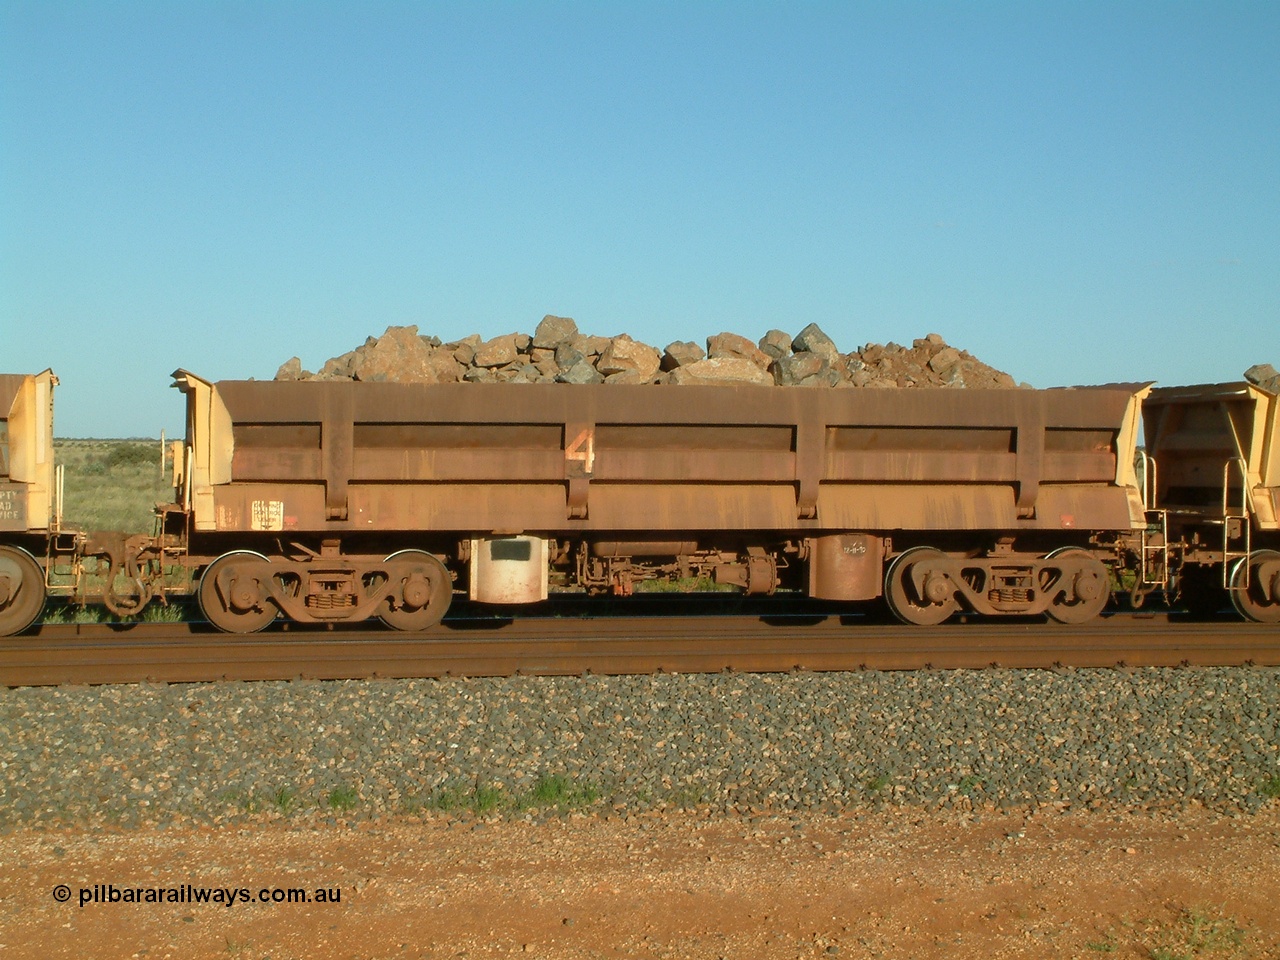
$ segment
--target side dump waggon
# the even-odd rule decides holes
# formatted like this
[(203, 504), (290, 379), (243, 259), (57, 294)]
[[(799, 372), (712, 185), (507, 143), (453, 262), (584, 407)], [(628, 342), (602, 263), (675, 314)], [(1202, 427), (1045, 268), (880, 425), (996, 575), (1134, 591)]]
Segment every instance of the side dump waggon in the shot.
[(1237, 383), (1153, 389), (1144, 406), (1146, 448), (1145, 493), (1149, 510), (1149, 528), (1136, 552), (1141, 560), (1138, 590), (1176, 592), (1191, 611), (1210, 615), (1229, 602), (1245, 619), (1280, 624), (1280, 397), (1252, 383)]
[(179, 370), (174, 381), (187, 398), (187, 436), (177, 455), (176, 502), (164, 508), (159, 553), (188, 567), (205, 616), (224, 631), (253, 632), (280, 615), (305, 623), (380, 618), (395, 628), (419, 629), (439, 622), (456, 591), (484, 603), (534, 603), (559, 590), (624, 595), (655, 579), (734, 587), (751, 595), (786, 590), (834, 601), (883, 601), (906, 622), (938, 623), (961, 609), (989, 615), (1045, 615), (1070, 623), (1092, 618), (1105, 606), (1122, 539), (1141, 536), (1149, 521), (1134, 463), (1145, 384), (1039, 390), (879, 390), (702, 386), (209, 381)]

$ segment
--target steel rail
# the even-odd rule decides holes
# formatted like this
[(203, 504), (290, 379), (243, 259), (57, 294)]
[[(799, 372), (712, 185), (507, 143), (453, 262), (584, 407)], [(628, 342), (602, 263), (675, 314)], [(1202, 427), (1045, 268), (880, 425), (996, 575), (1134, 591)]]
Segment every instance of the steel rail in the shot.
[(382, 630), (278, 630), (241, 637), (201, 631), (199, 625), (169, 624), (46, 626), (31, 635), (0, 640), (0, 684), (7, 686), (236, 680), (338, 679), (476, 676), (818, 671), (920, 669), (1280, 665), (1280, 633), (1274, 626), (1229, 622), (1191, 623), (1150, 614), (1109, 616), (1082, 626), (1040, 623), (957, 623), (928, 628), (867, 623), (835, 615), (795, 617), (701, 616), (552, 619), (460, 620), (414, 635)]

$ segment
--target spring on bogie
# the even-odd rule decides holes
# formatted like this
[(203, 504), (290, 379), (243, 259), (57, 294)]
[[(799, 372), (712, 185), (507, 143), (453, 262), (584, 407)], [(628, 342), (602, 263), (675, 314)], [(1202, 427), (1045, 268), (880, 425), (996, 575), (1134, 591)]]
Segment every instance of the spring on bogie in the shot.
[(328, 610), (355, 607), (355, 597), (349, 594), (314, 594), (306, 596), (306, 606), (310, 609)]
[(993, 589), (988, 592), (988, 599), (994, 603), (1029, 603), (1032, 598), (1032, 590), (1028, 588), (1005, 587)]

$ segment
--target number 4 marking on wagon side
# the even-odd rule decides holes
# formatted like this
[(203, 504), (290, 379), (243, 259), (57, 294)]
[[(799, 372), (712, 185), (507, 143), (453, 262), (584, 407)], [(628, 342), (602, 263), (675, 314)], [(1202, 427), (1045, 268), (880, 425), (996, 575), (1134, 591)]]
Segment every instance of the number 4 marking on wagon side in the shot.
[(565, 453), (566, 461), (582, 461), (584, 473), (589, 476), (592, 472), (594, 461), (594, 428), (588, 427), (580, 431), (572, 442), (566, 448)]

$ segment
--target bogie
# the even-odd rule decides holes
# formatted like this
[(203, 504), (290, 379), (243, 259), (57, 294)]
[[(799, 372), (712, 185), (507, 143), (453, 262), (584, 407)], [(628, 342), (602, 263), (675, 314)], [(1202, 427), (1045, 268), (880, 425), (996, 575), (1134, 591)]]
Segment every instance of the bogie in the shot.
[(885, 599), (891, 611), (902, 621), (919, 624), (937, 624), (962, 609), (987, 616), (1025, 616), (1044, 615), (1063, 623), (1081, 623), (1099, 615), (1109, 599), (1109, 572), (1105, 564), (1081, 547), (1060, 548), (1043, 557), (1006, 550), (993, 551), (987, 556), (952, 555), (931, 547), (919, 546), (904, 551), (891, 562), (885, 576)]

